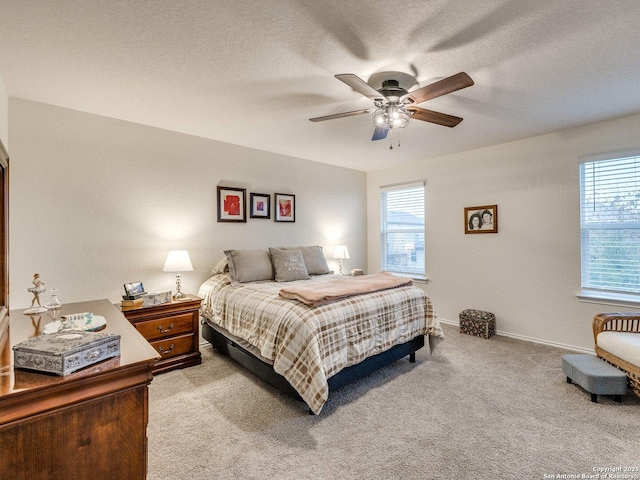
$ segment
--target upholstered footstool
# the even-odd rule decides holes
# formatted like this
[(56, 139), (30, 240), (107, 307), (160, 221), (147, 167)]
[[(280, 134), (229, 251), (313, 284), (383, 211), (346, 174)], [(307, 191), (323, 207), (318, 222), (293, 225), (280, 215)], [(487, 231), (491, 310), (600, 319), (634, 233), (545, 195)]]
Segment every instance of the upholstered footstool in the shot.
[(591, 394), (591, 401), (597, 403), (597, 395), (613, 395), (615, 401), (621, 402), (621, 396), (626, 394), (627, 390), (627, 378), (626, 374), (615, 367), (593, 355), (587, 354), (567, 354), (562, 356), (562, 370), (567, 378), (567, 383), (575, 383)]
[(474, 309), (466, 309), (459, 314), (460, 333), (463, 333), (488, 339), (495, 334), (495, 316), (493, 313)]

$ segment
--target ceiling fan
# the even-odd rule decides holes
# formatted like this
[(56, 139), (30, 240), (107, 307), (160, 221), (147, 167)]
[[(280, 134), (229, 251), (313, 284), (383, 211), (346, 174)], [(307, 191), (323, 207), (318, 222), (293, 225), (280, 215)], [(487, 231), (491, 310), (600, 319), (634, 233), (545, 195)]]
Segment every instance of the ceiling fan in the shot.
[(473, 81), (465, 72), (461, 72), (429, 85), (410, 92), (399, 86), (399, 81), (391, 79), (383, 81), (381, 88), (377, 90), (354, 74), (340, 74), (334, 76), (374, 102), (375, 108), (365, 109), (312, 118), (309, 121), (316, 122), (363, 114), (373, 114), (374, 130), (372, 141), (385, 139), (390, 130), (396, 128), (405, 128), (411, 118), (449, 127), (456, 127), (463, 119), (458, 117), (414, 106), (420, 103), (474, 85)]

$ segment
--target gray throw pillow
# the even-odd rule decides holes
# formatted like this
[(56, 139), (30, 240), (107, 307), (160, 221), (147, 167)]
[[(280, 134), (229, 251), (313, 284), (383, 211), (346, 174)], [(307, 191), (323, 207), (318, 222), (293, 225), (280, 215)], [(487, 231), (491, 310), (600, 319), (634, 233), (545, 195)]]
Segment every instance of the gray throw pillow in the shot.
[(229, 272), (233, 280), (242, 283), (256, 281), (273, 280), (274, 276), (274, 271), (269, 252), (265, 249), (261, 250), (225, 250), (224, 252), (228, 261)]
[(275, 272), (275, 280), (278, 282), (287, 282), (297, 280), (304, 280), (309, 278), (303, 255), (300, 250), (270, 248), (269, 251), (271, 255), (273, 265)]
[(331, 272), (328, 266), (321, 246), (304, 246), (300, 247), (285, 247), (284, 250), (300, 250), (302, 253), (307, 271), (309, 275), (319, 275), (326, 274)]

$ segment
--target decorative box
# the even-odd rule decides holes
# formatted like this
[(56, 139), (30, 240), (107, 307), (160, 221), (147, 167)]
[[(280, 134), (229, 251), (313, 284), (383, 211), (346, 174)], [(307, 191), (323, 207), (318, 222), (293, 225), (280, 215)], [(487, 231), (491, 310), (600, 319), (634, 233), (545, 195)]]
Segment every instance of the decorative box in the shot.
[(13, 346), (15, 367), (63, 375), (68, 374), (106, 359), (120, 355), (120, 335), (104, 333), (77, 331), (68, 331), (35, 337)]
[(460, 333), (463, 333), (488, 339), (495, 334), (495, 316), (493, 313), (474, 309), (467, 309), (459, 314)]
[(165, 291), (167, 292), (153, 293), (149, 293), (142, 296), (143, 303), (142, 306), (145, 307), (163, 304), (168, 303), (172, 301), (172, 291)]

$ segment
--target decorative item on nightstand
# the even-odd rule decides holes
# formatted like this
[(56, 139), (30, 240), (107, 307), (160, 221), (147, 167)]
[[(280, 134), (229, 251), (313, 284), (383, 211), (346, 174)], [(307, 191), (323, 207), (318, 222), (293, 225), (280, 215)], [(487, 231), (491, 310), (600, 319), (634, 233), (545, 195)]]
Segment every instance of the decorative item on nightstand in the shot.
[(349, 259), (350, 257), (346, 245), (337, 245), (334, 250), (333, 258), (339, 259), (339, 274), (343, 276), (343, 259)]
[[(167, 292), (147, 293), (141, 297), (142, 303), (140, 306), (146, 307), (158, 305), (171, 302), (171, 291), (165, 291)], [(181, 295), (184, 297), (184, 294)]]
[(176, 289), (175, 298), (179, 300), (185, 297), (185, 295), (181, 290), (180, 272), (193, 271), (192, 264), (188, 252), (185, 250), (174, 250), (169, 252), (162, 270), (165, 272), (176, 272)]

